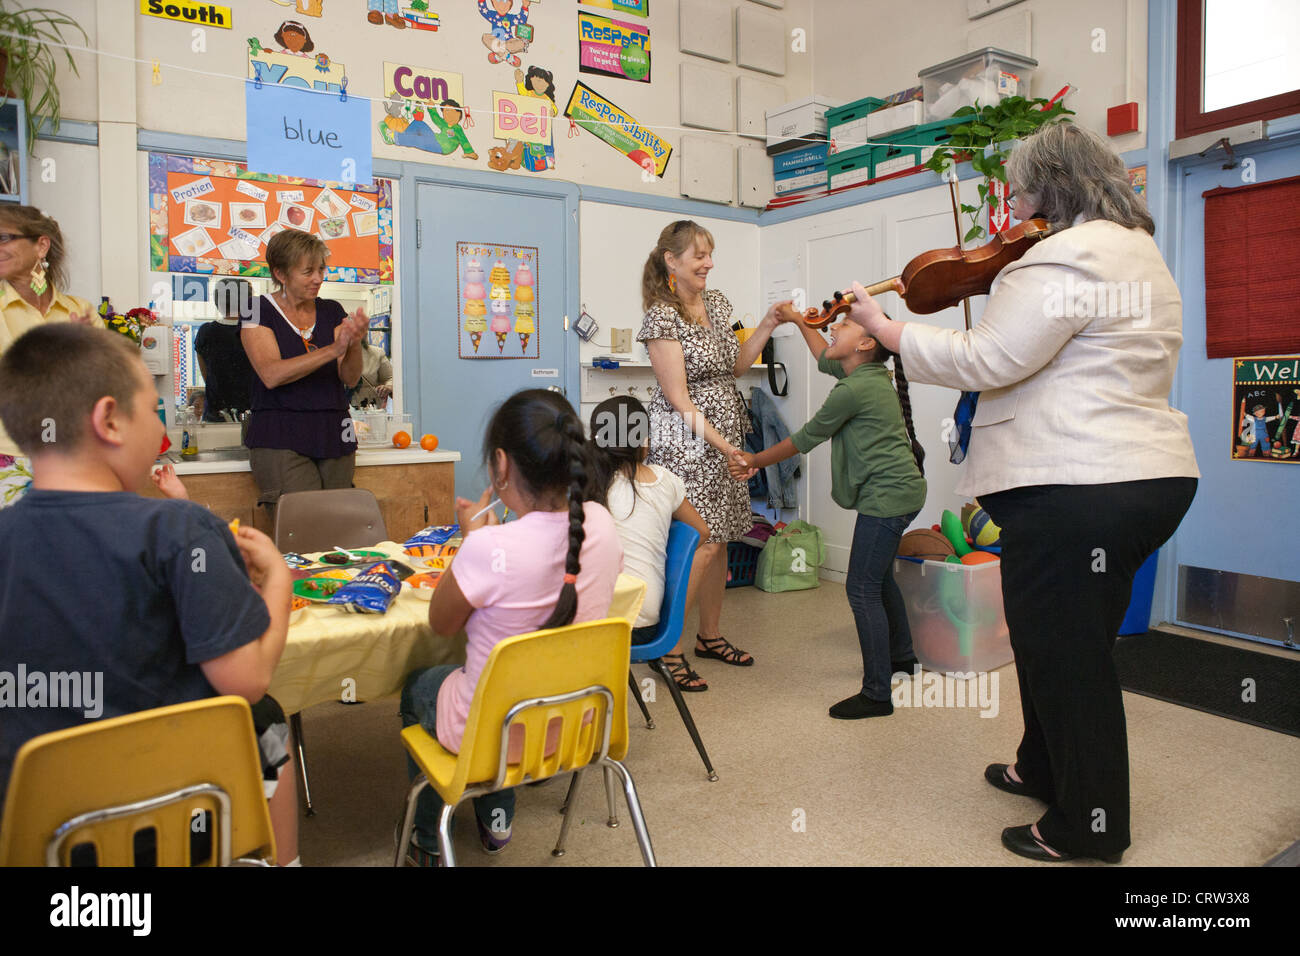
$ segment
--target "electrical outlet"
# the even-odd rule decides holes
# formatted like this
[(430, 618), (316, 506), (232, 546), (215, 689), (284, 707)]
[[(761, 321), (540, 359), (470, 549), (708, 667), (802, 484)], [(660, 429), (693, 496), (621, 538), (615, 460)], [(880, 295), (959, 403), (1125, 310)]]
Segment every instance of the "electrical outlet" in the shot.
[(611, 329), (611, 345), (612, 351), (622, 353), (627, 353), (631, 351), (632, 345), (632, 329), (617, 329)]

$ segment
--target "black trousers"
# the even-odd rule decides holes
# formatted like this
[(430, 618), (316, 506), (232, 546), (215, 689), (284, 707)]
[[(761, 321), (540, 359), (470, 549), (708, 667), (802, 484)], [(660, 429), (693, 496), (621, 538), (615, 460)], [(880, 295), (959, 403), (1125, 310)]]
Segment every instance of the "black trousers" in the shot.
[(1192, 503), (1198, 481), (1193, 478), (1164, 478), (1108, 484), (1028, 486), (980, 496), (979, 502), (1002, 531), (1001, 573), (1005, 612), (1019, 680), (1025, 730), (1014, 767), (1028, 789), (1050, 805), (1037, 824), (1043, 840), (1053, 848), (1076, 855), (1106, 857), (1130, 846), (1129, 773), (1125, 713), (1111, 651), (1131, 597), (1133, 579), (1141, 564), (1171, 536)]

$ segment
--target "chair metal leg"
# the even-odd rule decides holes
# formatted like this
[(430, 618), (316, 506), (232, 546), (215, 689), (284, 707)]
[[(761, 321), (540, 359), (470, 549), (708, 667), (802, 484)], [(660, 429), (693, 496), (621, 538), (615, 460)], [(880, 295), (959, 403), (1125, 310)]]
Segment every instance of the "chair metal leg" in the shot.
[(604, 779), (609, 817), (607, 823), (608, 828), (617, 828), (619, 825), (616, 812), (616, 806), (614, 797), (613, 780), (614, 775), (612, 770), (607, 764), (604, 769)]
[(428, 785), (427, 777), (421, 773), (414, 781), (408, 793), (402, 828), (400, 834), (394, 860), (394, 867), (399, 868), (403, 866), (413, 830), (413, 821), (417, 806), (419, 793)]
[(660, 659), (653, 662), (655, 669), (661, 673), (665, 680), (684, 724), (696, 747), (704, 763), (710, 782), (716, 782), (718, 778), (709, 758), (707, 752), (683, 697), (682, 693), (676, 683), (667, 672), (666, 667)]
[(652, 717), (641, 694), (641, 690), (634, 677), (630, 669), (628, 676), (629, 688), (641, 711), (645, 719), (647, 729), (655, 730), (655, 725)]
[(454, 852), (452, 844), (451, 823), (456, 806), (443, 802), (438, 823), (438, 835), (442, 864), (446, 867), (455, 867), (455, 862)]
[(611, 776), (616, 772), (621, 779), (638, 844), (646, 867), (657, 867), (652, 846), (633, 779), (627, 768), (617, 761), (608, 758), (605, 762), (605, 773)]
[(311, 797), (305, 753), (301, 717), (301, 713), (297, 712), (291, 716), (290, 721), (295, 743), (307, 817), (315, 814)]
[(563, 816), (561, 829), (555, 847), (552, 851), (553, 857), (561, 857), (565, 854), (564, 844), (566, 840), (571, 818), (571, 811), (576, 799), (577, 792), (585, 767), (573, 773), (570, 786), (565, 799), (564, 806), (560, 809)]

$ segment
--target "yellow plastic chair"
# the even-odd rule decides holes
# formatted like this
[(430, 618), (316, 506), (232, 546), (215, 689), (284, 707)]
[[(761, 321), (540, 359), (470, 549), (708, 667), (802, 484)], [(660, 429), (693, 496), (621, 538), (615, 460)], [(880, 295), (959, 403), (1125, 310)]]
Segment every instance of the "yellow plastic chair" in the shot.
[[(241, 697), (222, 696), (145, 711), (39, 736), (26, 742), (16, 756), (0, 823), (0, 866), (64, 866), (75, 865), (135, 866), (137, 841), (152, 827), (152, 860), (158, 866), (229, 865), (235, 856), (241, 864), (274, 865), (275, 847), (263, 784), (261, 762), (248, 703)], [(191, 863), (191, 835), (199, 813), (212, 838), (206, 863)]]
[[(595, 766), (602, 766), (608, 785), (614, 775), (620, 777), (645, 865), (655, 866), (653, 851), (631, 775), (620, 762), (628, 748), (626, 688), (631, 628), (626, 619), (614, 618), (515, 636), (498, 643), (492, 650), (475, 690), (459, 755), (448, 752), (418, 724), (403, 729), (402, 741), (421, 772), (408, 793), (405, 816), (394, 864), (402, 867), (411, 837), (418, 796), (425, 786), (432, 786), (443, 800), (438, 830), (441, 859), (446, 866), (456, 865), (451, 837), (451, 818), (458, 805), (471, 798)], [(523, 753), (518, 763), (506, 763), (511, 726), (523, 727)], [(562, 855), (573, 800), (569, 800), (554, 855)], [(559, 722), (559, 743), (551, 754), (545, 754), (549, 726)], [(608, 792), (612, 820), (614, 797)]]

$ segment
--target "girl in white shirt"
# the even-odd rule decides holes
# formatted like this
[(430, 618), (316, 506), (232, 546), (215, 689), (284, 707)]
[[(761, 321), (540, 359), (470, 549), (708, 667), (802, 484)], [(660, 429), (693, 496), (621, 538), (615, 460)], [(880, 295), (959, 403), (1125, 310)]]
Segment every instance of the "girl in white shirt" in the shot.
[[(646, 644), (655, 637), (664, 592), (667, 543), (672, 520), (682, 520), (698, 531), (701, 545), (709, 538), (709, 528), (686, 496), (683, 480), (660, 465), (645, 465), (650, 436), (649, 416), (641, 402), (631, 396), (617, 396), (600, 403), (592, 413), (590, 435), (593, 458), (602, 470), (597, 480), (607, 489), (607, 506), (615, 521), (624, 550), (624, 572), (646, 582), (646, 596), (632, 633), (632, 644)], [(662, 658), (679, 689), (690, 692), (707, 691), (707, 684), (687, 666), (681, 638), (672, 652)], [(694, 599), (693, 589), (688, 589), (687, 614)], [(701, 560), (698, 550), (694, 560)], [(692, 583), (699, 577), (691, 574)]]

